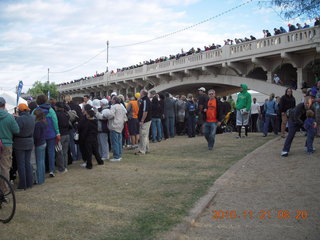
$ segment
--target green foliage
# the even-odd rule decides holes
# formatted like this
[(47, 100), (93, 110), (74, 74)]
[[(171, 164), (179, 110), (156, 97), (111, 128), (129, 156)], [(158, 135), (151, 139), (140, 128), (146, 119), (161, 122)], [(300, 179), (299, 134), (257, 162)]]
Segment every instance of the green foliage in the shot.
[[(316, 17), (320, 16), (320, 0), (273, 0), (265, 4), (272, 6), (280, 7), (281, 11), (281, 16), (282, 16), (287, 20), (293, 19), (299, 17), (313, 18)], [(260, 2), (264, 5), (264, 1)]]
[(32, 94), (30, 95), (35, 98), (36, 97), (41, 94), (47, 95), (48, 94), (48, 90), (50, 90), (50, 97), (53, 98), (58, 98), (59, 93), (55, 84), (56, 83), (49, 83), (47, 82), (43, 83), (39, 81), (36, 81), (33, 85), (28, 91), (28, 94)]

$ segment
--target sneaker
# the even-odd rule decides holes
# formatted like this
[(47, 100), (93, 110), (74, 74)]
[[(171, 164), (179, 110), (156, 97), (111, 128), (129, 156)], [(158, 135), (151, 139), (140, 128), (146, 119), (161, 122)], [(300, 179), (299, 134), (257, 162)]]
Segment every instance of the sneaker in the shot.
[(110, 159), (110, 162), (116, 162), (121, 160), (123, 158), (114, 158)]
[(79, 165), (82, 167), (86, 167), (87, 164), (85, 162)]
[(98, 163), (98, 165), (104, 165), (104, 164), (103, 160), (102, 162)]
[(66, 167), (63, 171), (59, 171), (59, 173), (63, 173), (61, 174), (66, 173), (68, 172), (68, 169)]
[(101, 158), (101, 160), (105, 161), (109, 160), (109, 158)]
[(284, 151), (282, 151), (281, 154), (282, 157), (287, 157), (288, 156), (288, 152)]
[(55, 178), (55, 175), (52, 171), (51, 173), (50, 171), (49, 176), (53, 178), (54, 176)]
[(208, 150), (212, 150), (214, 148), (210, 147), (209, 146)]

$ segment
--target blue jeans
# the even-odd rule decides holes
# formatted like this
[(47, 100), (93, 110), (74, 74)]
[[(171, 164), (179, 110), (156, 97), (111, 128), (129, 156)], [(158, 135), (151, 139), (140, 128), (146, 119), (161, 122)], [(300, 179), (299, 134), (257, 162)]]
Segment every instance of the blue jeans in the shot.
[(33, 184), (33, 172), (31, 163), (30, 159), (32, 150), (21, 150), (15, 149), (15, 154), (18, 166), (19, 180), (18, 190), (19, 189), (24, 189), (31, 188)]
[(115, 131), (110, 131), (110, 135), (112, 148), (113, 154), (113, 158), (118, 159), (122, 157), (122, 133), (119, 133)]
[(288, 131), (289, 129), (288, 135), (286, 139), (284, 144), (283, 151), (288, 152), (290, 151), (291, 145), (292, 142), (296, 132), (300, 130), (300, 126), (297, 124), (296, 124), (290, 120), (288, 122)]
[(36, 173), (37, 179), (37, 184), (43, 184), (45, 181), (45, 155), (46, 143), (40, 146), (35, 147), (35, 151), (36, 161), (37, 169)]
[(56, 138), (51, 138), (53, 139), (46, 139), (47, 148), (48, 158), (49, 168), (49, 172), (54, 172), (55, 170), (55, 142)]
[(307, 147), (307, 151), (308, 153), (312, 153), (313, 151), (313, 143), (315, 136), (316, 133), (315, 132), (312, 128), (311, 130), (307, 130), (307, 137), (305, 145)]
[(270, 122), (272, 127), (272, 128), (275, 134), (278, 134), (278, 127), (276, 125), (276, 117), (278, 116), (274, 115), (266, 114), (265, 119), (264, 127), (263, 130), (263, 134), (266, 135), (268, 134), (269, 126)]
[(173, 137), (175, 136), (175, 120), (174, 116), (170, 117), (166, 117), (165, 119), (166, 125), (168, 136)]
[(204, 127), (204, 134), (206, 139), (208, 143), (208, 148), (213, 148), (215, 142), (215, 138), (217, 126), (217, 122), (205, 122)]
[(109, 149), (108, 138), (108, 134), (106, 133), (98, 133), (98, 137), (99, 151), (101, 158), (109, 159)]
[(152, 118), (151, 128), (152, 130), (152, 140), (154, 141), (158, 140), (156, 141), (161, 141), (162, 137), (162, 133), (161, 120), (160, 118)]

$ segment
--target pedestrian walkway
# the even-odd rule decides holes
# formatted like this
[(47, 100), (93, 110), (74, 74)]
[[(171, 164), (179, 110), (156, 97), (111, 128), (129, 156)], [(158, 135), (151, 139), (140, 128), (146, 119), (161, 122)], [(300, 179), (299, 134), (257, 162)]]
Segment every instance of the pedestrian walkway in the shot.
[(320, 239), (320, 149), (319, 138), (315, 139), (315, 146), (318, 150), (312, 155), (307, 155), (303, 149), (305, 138), (299, 132), (293, 143), (291, 151), (288, 157), (281, 157), (280, 154), (284, 140), (279, 137), (270, 141), (245, 157), (232, 167), (214, 183), (208, 194), (199, 201), (194, 209), (190, 210), (190, 215), (185, 219), (184, 223), (175, 228), (173, 232), (169, 233), (166, 239), (198, 240), (235, 239), (240, 240), (279, 239), (302, 240), (300, 239), (316, 240)]

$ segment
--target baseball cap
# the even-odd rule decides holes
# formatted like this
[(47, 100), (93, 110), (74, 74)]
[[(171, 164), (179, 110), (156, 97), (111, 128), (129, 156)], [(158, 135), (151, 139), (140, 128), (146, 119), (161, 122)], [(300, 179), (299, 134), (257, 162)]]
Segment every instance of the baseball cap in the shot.
[(0, 102), (1, 104), (5, 104), (6, 102), (4, 98), (2, 97), (0, 97)]
[(111, 95), (112, 96), (117, 96), (117, 93), (116, 92), (112, 92)]
[(109, 101), (106, 99), (102, 99), (101, 101), (100, 99), (100, 103), (104, 105), (108, 105)]
[(22, 112), (25, 111), (30, 111), (30, 108), (24, 103), (20, 103), (22, 104), (19, 104), (17, 108), (20, 109), (18, 110)]
[(92, 103), (92, 106), (96, 108), (100, 108), (100, 100), (98, 99), (94, 99)]
[(201, 87), (197, 90), (200, 91), (205, 91), (207, 90), (203, 87)]

